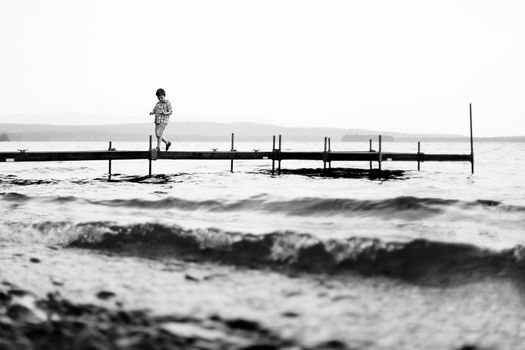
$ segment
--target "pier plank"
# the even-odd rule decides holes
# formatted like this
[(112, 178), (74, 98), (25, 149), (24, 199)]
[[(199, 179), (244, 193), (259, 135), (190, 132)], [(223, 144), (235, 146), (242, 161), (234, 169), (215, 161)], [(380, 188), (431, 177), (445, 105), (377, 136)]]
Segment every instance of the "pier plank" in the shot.
[[(157, 158), (162, 159), (180, 160), (189, 159), (229, 160), (236, 159), (252, 160), (263, 159), (275, 159), (279, 157), (283, 160), (309, 160), (332, 161), (378, 161), (379, 152), (368, 151), (340, 152), (282, 152), (278, 155), (274, 152), (269, 152), (208, 151), (171, 151), (158, 153)], [(150, 151), (66, 151), (42, 152), (0, 152), (0, 162), (12, 161), (17, 162), (67, 161), (115, 160), (150, 159)], [(420, 161), (471, 161), (471, 154), (435, 154), (415, 153), (403, 153), (381, 152), (382, 161), (417, 161), (419, 156)]]
[(21, 162), (30, 162), (53, 161), (79, 161), (102, 160), (114, 160), (137, 159), (148, 159), (149, 155), (149, 151), (58, 151), (48, 152), (41, 151), (37, 152), (26, 152), (22, 153), (18, 152), (0, 152), (0, 162), (4, 162), (8, 159), (13, 159), (10, 161)]
[(260, 159), (271, 159), (273, 152), (249, 152), (227, 151), (222, 152), (220, 151), (211, 152), (207, 151), (206, 152), (188, 151), (175, 151), (171, 152), (160, 152), (157, 159), (196, 159), (194, 160), (203, 159), (217, 160), (244, 159), (251, 160)]
[(422, 152), (421, 157), (422, 161), (466, 161), (470, 162), (471, 160), (471, 155), (469, 154), (423, 154)]

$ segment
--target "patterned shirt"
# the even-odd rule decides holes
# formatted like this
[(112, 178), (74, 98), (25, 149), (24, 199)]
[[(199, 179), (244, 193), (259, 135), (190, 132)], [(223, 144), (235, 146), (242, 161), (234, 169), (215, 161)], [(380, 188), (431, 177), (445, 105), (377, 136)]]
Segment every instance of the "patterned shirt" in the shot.
[(169, 116), (173, 113), (172, 107), (169, 101), (165, 99), (162, 101), (157, 102), (153, 110), (155, 114), (155, 124), (168, 124), (169, 120)]

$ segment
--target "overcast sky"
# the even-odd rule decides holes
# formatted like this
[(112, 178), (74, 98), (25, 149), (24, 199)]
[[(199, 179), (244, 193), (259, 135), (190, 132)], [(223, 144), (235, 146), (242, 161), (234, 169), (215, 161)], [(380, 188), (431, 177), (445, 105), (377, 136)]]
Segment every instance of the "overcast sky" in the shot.
[(13, 123), (26, 122), (83, 124), (151, 121), (149, 113), (156, 101), (155, 90), (162, 86), (176, 109), (171, 121), (262, 122), (286, 126), (363, 128), (394, 131), (468, 134), (468, 103), (473, 102), (475, 136), (525, 135), (525, 1), (521, 0), (413, 0), (310, 1), (306, 0), (238, 0), (137, 1), (125, 0), (78, 1), (66, 0), (18, 0), (0, 2), (0, 121)]

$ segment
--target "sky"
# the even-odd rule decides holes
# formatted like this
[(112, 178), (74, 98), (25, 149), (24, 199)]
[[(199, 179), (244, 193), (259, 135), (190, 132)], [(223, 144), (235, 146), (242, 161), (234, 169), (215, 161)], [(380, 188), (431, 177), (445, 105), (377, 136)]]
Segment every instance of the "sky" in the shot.
[(404, 132), (469, 134), (469, 102), (473, 105), (474, 134), (478, 136), (525, 135), (525, 0), (341, 0), (220, 0), (99, 0), (9, 0), (0, 1), (0, 122), (19, 123), (94, 124), (152, 122), (151, 111), (156, 101), (155, 90), (163, 87), (175, 110), (172, 121), (253, 122), (285, 126), (359, 128)]

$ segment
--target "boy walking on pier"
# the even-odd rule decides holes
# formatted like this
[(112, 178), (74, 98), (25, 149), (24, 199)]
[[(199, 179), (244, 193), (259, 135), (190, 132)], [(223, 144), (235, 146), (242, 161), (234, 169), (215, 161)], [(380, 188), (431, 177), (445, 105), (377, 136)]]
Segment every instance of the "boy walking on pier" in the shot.
[(169, 121), (169, 117), (173, 112), (170, 102), (165, 98), (166, 94), (163, 88), (156, 91), (156, 95), (159, 101), (156, 104), (152, 112), (150, 112), (150, 115), (155, 115), (155, 132), (157, 140), (157, 151), (161, 151), (160, 150), (161, 141), (165, 143), (165, 150), (168, 151), (171, 145), (171, 142), (163, 138), (163, 133)]

